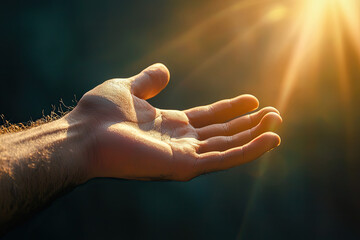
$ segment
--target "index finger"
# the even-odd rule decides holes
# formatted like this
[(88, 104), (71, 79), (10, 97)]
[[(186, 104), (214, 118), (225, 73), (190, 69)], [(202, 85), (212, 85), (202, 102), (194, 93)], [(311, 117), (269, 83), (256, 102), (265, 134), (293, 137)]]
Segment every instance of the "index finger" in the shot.
[(259, 102), (256, 97), (248, 94), (246, 94), (230, 99), (222, 100), (209, 105), (192, 108), (184, 111), (192, 125), (197, 128), (206, 126), (211, 124), (222, 123), (249, 112), (255, 110), (259, 106)]

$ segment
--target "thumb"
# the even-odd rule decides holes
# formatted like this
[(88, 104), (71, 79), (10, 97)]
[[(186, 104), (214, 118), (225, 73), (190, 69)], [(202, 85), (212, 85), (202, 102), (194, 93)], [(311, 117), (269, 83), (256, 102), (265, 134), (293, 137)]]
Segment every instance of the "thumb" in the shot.
[(164, 64), (157, 63), (150, 66), (145, 69), (140, 73), (134, 77), (130, 78), (131, 84), (131, 93), (140, 98), (145, 100), (153, 97), (157, 95), (161, 90), (165, 88), (169, 81), (170, 75), (169, 71)]

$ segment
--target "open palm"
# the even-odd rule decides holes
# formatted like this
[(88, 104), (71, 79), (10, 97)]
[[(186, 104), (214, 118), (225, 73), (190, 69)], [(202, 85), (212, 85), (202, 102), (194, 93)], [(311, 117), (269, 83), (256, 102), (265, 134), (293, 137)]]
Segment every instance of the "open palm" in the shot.
[(113, 177), (130, 179), (151, 180), (157, 179), (186, 181), (204, 173), (226, 169), (230, 168), (255, 159), (280, 144), (279, 136), (269, 131), (274, 130), (282, 121), (276, 108), (268, 107), (254, 113), (243, 115), (258, 108), (258, 100), (250, 95), (242, 95), (233, 99), (223, 100), (207, 106), (198, 107), (183, 111), (157, 109), (150, 105), (146, 100), (158, 94), (167, 84), (169, 80), (169, 72), (163, 64), (156, 64), (149, 67), (136, 76), (126, 79), (112, 79), (107, 81), (88, 92), (82, 97), (74, 111), (69, 114), (80, 116), (90, 122), (89, 136), (93, 139), (89, 152), (91, 155), (90, 170), (93, 177)]

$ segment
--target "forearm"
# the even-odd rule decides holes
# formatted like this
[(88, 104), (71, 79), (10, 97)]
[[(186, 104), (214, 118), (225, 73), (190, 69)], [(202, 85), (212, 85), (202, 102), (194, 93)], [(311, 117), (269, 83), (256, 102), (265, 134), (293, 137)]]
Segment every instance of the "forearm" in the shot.
[(27, 216), (48, 203), (57, 196), (62, 193), (71, 189), (87, 180), (87, 162), (86, 150), (90, 139), (84, 137), (87, 131), (84, 124), (80, 121), (71, 120), (65, 116), (64, 118), (21, 132), (10, 134), (0, 135), (0, 233), (8, 227)]

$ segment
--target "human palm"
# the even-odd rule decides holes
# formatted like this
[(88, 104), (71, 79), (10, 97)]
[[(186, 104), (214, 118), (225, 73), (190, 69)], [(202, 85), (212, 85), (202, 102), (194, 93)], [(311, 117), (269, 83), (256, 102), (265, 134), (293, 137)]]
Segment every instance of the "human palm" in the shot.
[(183, 111), (156, 109), (145, 100), (157, 95), (167, 84), (169, 80), (169, 73), (165, 66), (156, 63), (135, 76), (127, 79), (111, 79), (93, 89), (84, 95), (75, 109), (71, 114), (80, 115), (88, 120), (92, 126), (90, 134), (93, 141), (90, 151), (91, 155), (90, 170), (92, 175), (96, 177), (113, 177), (130, 179), (149, 180), (159, 179), (185, 181), (204, 173), (230, 168), (255, 159), (280, 144), (279, 136), (269, 131), (277, 127), (282, 121), (277, 110), (271, 107), (265, 108), (255, 113), (243, 115), (258, 108), (258, 102), (256, 98), (250, 95), (242, 95), (233, 99), (225, 100), (206, 106), (198, 107)]

